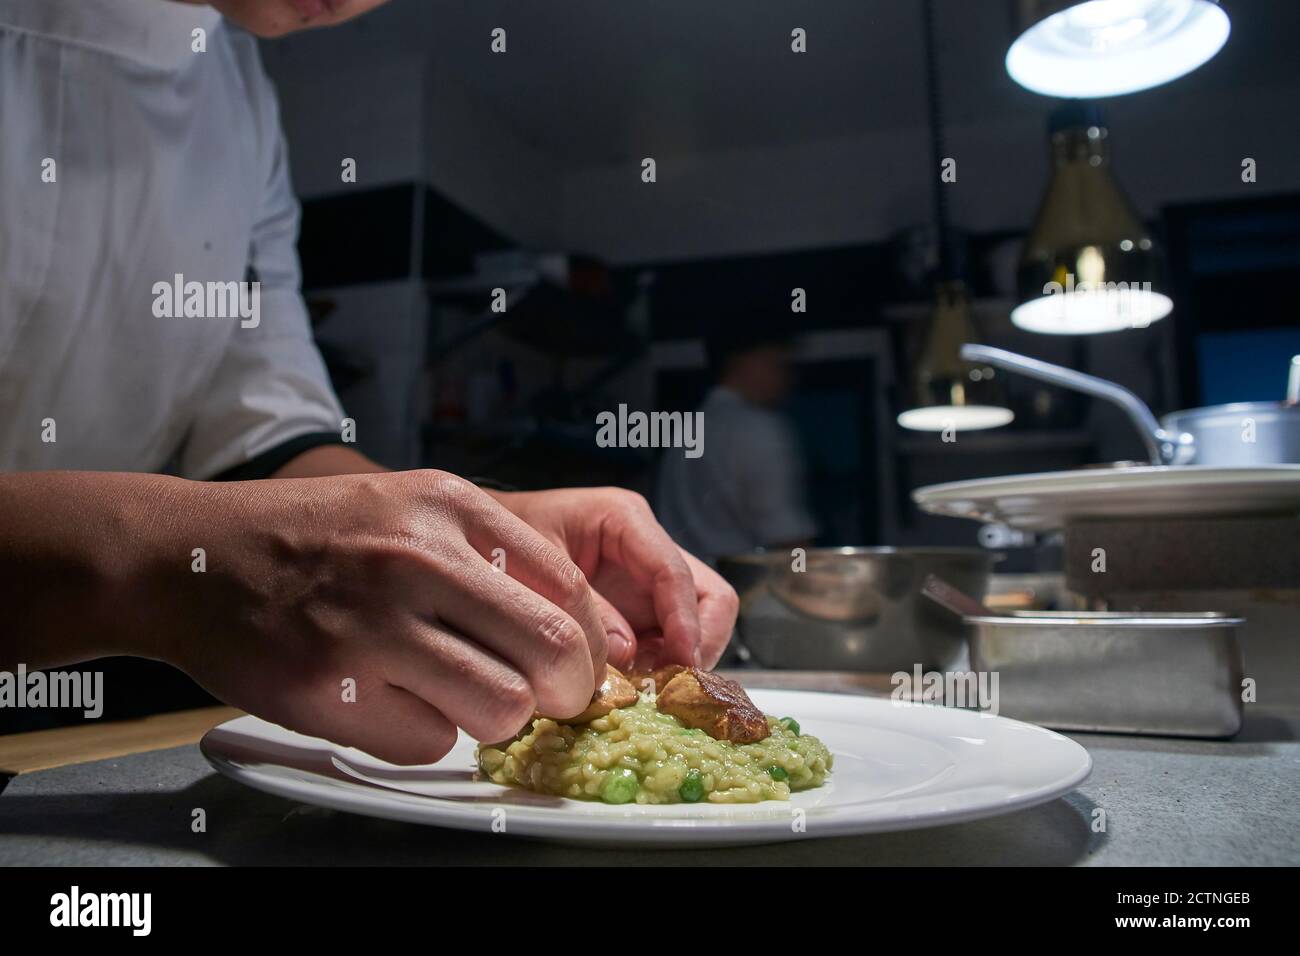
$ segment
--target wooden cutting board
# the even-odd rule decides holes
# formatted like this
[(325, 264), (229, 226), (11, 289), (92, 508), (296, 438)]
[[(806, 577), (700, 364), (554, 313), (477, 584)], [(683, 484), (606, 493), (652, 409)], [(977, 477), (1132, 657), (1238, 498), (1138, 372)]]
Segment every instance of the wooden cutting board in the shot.
[(222, 706), (162, 714), (126, 721), (103, 723), (89, 722), (83, 725), (0, 736), (0, 773), (10, 776), (34, 771), (196, 743), (211, 728), (225, 721), (242, 715), (242, 711)]

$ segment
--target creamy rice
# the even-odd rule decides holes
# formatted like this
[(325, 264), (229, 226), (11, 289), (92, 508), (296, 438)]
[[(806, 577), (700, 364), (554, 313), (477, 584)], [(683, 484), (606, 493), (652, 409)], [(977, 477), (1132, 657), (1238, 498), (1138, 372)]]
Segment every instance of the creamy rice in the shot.
[(635, 704), (578, 726), (563, 725), (546, 718), (536, 718), (522, 734), (510, 743), (479, 746), (478, 758), (481, 771), (492, 781), (565, 797), (619, 803), (658, 804), (688, 802), (739, 803), (789, 799), (789, 793), (819, 786), (830, 772), (833, 757), (816, 737), (798, 734), (797, 726), (768, 716), (771, 735), (758, 743), (740, 744), (716, 740), (700, 730), (685, 728), (677, 719), (656, 709), (653, 695), (645, 695)]

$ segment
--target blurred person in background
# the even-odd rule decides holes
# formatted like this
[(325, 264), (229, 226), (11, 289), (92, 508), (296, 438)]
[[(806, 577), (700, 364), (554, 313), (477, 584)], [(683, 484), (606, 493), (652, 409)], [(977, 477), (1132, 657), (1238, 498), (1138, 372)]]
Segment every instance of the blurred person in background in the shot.
[(704, 453), (696, 459), (669, 452), (662, 456), (655, 496), (655, 511), (661, 523), (681, 546), (705, 562), (762, 548), (782, 549), (808, 545), (818, 530), (806, 506), (802, 457), (796, 432), (779, 409), (794, 383), (790, 334), (781, 327), (780, 319), (744, 315), (721, 324), (705, 341), (710, 371), (715, 383), (698, 410), (703, 413)]

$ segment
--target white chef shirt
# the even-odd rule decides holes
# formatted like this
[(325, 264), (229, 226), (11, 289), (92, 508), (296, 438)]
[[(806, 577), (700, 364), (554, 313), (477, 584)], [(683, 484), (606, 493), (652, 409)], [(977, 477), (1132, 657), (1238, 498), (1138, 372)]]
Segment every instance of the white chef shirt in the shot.
[[(339, 432), (342, 413), (310, 334), (295, 246), (300, 211), (292, 191), (274, 91), (260, 64), (255, 39), (223, 21), (210, 7), (162, 0), (0, 0), (0, 470), (72, 469), (159, 471), (171, 464), (186, 477), (208, 478), (307, 433)], [(240, 318), (155, 317), (154, 283), (245, 281), (251, 268), (260, 284), (260, 323), (242, 328)], [(206, 30), (206, 53), (192, 50), (195, 29)], [(52, 158), (56, 182), (41, 181)]]
[(703, 454), (694, 460), (671, 448), (663, 453), (655, 496), (655, 515), (679, 545), (705, 561), (756, 549), (811, 539), (817, 528), (805, 505), (803, 469), (798, 443), (791, 427), (781, 415), (753, 404), (721, 385), (711, 391), (699, 409), (703, 414)]

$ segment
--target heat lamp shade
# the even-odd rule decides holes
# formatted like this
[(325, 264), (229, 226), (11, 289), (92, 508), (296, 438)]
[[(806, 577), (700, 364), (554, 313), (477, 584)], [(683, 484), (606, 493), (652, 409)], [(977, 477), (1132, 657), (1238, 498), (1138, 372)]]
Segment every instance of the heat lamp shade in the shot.
[(1023, 330), (1046, 334), (1093, 334), (1146, 327), (1170, 314), (1174, 305), (1164, 290), (1162, 258), (1152, 235), (1114, 176), (1110, 161), (1109, 132), (1100, 112), (1094, 105), (1075, 101), (1063, 105), (1051, 113), (1048, 124), (1053, 173), (1026, 241), (1016, 273), (1020, 303), (1011, 313), (1012, 323)]
[(964, 343), (978, 340), (968, 295), (961, 281), (949, 280), (937, 284), (935, 307), (926, 331), (924, 345), (909, 375), (912, 406), (896, 416), (899, 426), (912, 430), (935, 432), (980, 430), (1008, 425), (1015, 417), (1007, 405), (1001, 378), (994, 367), (964, 361), (960, 353)]
[(1192, 71), (1212, 58), (1226, 44), (1231, 28), (1228, 14), (1214, 0), (1088, 0), (1066, 3), (1059, 0), (1025, 0), (1020, 5), (1023, 30), (1008, 50), (1005, 63), (1009, 75), (1025, 88), (1043, 95), (1067, 98), (1098, 98), (1130, 93), (1164, 84)]

